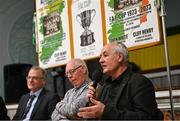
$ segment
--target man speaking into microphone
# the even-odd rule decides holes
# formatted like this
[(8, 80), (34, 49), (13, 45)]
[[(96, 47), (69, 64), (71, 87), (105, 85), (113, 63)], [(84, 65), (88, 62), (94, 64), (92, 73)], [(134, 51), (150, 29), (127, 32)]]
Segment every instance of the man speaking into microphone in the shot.
[(86, 119), (109, 120), (162, 120), (163, 116), (162, 112), (157, 108), (157, 104), (155, 98), (155, 93), (154, 88), (150, 80), (144, 76), (135, 72), (133, 72), (131, 68), (128, 64), (128, 50), (124, 44), (115, 42), (113, 42), (108, 44), (103, 48), (101, 52), (99, 61), (103, 69), (103, 73), (110, 77), (105, 81), (103, 85), (99, 87), (100, 90), (97, 98), (93, 98), (97, 90), (91, 85), (88, 90), (87, 97), (90, 101), (91, 105), (86, 107), (79, 108), (78, 116)]

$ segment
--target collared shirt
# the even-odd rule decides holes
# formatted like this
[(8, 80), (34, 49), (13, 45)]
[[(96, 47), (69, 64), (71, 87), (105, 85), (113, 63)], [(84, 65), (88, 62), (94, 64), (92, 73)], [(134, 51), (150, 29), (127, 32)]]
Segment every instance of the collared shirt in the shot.
[[(34, 93), (30, 92), (30, 95), (35, 95), (36, 96), (33, 101), (30, 109), (26, 116), (26, 118), (22, 121), (29, 121), (33, 110), (39, 96), (42, 90), (42, 87), (41, 89), (37, 91)], [(28, 106), (28, 104), (30, 100), (29, 100), (27, 104)]]
[(123, 81), (125, 77), (126, 78), (127, 75), (130, 70), (130, 68), (127, 68), (122, 74), (115, 79), (113, 81), (111, 77), (108, 78), (105, 83), (106, 83), (106, 87), (103, 91), (103, 96), (104, 94), (103, 100), (101, 97), (101, 101), (105, 104), (111, 104), (113, 100), (114, 100), (116, 96), (119, 92), (118, 93), (119, 88), (120, 87), (118, 86), (123, 84), (122, 79)]
[(88, 81), (84, 81), (84, 82), (81, 86), (77, 88), (73, 88), (66, 92), (65, 96), (63, 100), (60, 101), (62, 102), (57, 103), (55, 110), (53, 112), (51, 117), (53, 121), (66, 120), (70, 119), (74, 119), (74, 117), (77, 113), (78, 112), (80, 107), (84, 107), (88, 103), (88, 99), (86, 98), (86, 94), (88, 90), (88, 85), (90, 84), (91, 80), (86, 80)]

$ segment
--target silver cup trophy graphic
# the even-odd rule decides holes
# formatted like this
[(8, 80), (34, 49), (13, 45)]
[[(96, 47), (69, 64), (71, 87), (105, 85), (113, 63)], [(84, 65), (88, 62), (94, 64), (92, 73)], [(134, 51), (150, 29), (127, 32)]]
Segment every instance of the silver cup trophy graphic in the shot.
[(92, 44), (94, 42), (95, 42), (94, 36), (94, 32), (93, 32), (89, 29), (90, 25), (91, 24), (93, 19), (95, 18), (93, 17), (97, 14), (96, 13), (95, 9), (90, 9), (92, 10), (86, 10), (82, 12), (76, 16), (76, 19), (80, 25), (84, 28), (84, 31), (80, 37), (81, 38), (81, 42), (80, 46), (86, 46)]

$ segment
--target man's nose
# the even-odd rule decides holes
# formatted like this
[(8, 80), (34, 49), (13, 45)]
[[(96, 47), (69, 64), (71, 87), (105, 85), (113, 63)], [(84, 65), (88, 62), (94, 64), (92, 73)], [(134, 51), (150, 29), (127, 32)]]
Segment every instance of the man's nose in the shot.
[(104, 60), (103, 57), (100, 57), (99, 61), (101, 64)]
[(72, 74), (68, 74), (67, 76), (70, 80), (72, 78)]

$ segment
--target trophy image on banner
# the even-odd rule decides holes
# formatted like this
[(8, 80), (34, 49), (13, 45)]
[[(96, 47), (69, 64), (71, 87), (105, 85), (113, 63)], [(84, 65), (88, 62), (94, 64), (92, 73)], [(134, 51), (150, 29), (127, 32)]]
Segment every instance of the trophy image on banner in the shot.
[(86, 46), (92, 44), (94, 41), (95, 43), (94, 36), (94, 32), (93, 32), (89, 29), (90, 25), (91, 24), (94, 17), (96, 13), (95, 9), (90, 9), (92, 10), (86, 10), (77, 15), (76, 18), (78, 22), (84, 29), (84, 31), (80, 37), (81, 38), (81, 42), (80, 46)]

